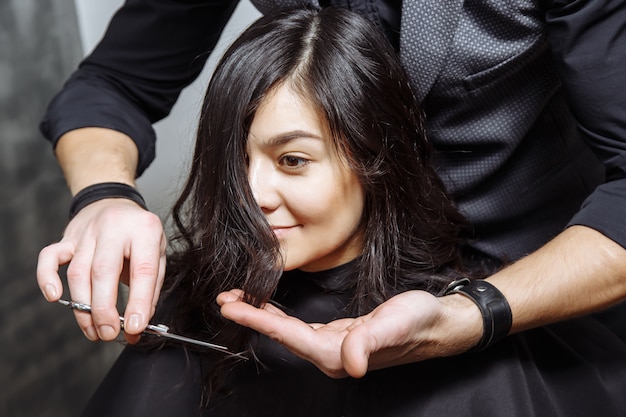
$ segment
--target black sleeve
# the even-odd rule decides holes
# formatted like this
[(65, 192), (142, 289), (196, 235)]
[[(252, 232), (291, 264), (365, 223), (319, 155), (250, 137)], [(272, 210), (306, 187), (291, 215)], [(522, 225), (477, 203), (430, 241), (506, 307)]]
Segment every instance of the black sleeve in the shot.
[(137, 175), (141, 174), (154, 158), (155, 135), (151, 125), (168, 114), (183, 88), (189, 84), (198, 76), (237, 4), (237, 0), (127, 0), (123, 7), (114, 15), (104, 37), (91, 55), (87, 57), (51, 102), (40, 126), (42, 132), (54, 145), (65, 132), (83, 127), (105, 127), (120, 131), (130, 136), (137, 145), (140, 157)]
[(626, 2), (622, 0), (555, 0), (546, 16), (548, 38), (553, 49), (572, 108), (578, 123), (581, 134), (606, 167), (606, 182), (597, 188), (587, 199), (569, 224), (586, 225), (599, 231), (626, 248)]

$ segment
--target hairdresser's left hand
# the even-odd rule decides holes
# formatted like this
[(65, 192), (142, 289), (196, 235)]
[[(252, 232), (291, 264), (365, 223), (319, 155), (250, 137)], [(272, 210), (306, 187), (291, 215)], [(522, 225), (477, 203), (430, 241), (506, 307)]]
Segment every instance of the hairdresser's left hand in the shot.
[(482, 333), (482, 321), (478, 310), (471, 301), (460, 295), (452, 295), (438, 298), (424, 291), (411, 291), (397, 295), (381, 305), (369, 314), (355, 319), (340, 319), (327, 324), (307, 323), (287, 315), (275, 306), (268, 304), (259, 309), (241, 301), (242, 291), (234, 290), (219, 295), (217, 299), (224, 317), (255, 330), (282, 344), (296, 355), (309, 361), (330, 377), (337, 378), (348, 376), (361, 377), (369, 370), (379, 369), (442, 356), (449, 356), (463, 352), (474, 346)]

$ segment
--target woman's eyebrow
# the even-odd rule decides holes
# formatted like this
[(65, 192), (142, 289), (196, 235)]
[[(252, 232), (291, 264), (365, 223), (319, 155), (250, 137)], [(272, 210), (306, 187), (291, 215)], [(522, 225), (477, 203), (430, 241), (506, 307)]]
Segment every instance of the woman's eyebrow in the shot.
[(314, 133), (306, 131), (300, 130), (296, 130), (278, 134), (271, 137), (265, 142), (264, 146), (269, 147), (278, 147), (283, 145), (293, 140), (303, 138), (307, 138), (319, 140), (323, 139), (322, 137)]

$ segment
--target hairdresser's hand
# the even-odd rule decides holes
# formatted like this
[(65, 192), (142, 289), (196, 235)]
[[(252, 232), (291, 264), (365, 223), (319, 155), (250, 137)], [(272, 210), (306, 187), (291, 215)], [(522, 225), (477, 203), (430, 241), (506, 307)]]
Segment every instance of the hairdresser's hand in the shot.
[(76, 321), (89, 340), (112, 340), (119, 334), (120, 324), (116, 307), (118, 287), (120, 281), (130, 286), (129, 297), (125, 313), (125, 336), (130, 343), (136, 342), (153, 314), (163, 280), (165, 267), (165, 253), (166, 241), (160, 219), (155, 215), (143, 209), (133, 202), (125, 199), (107, 199), (92, 203), (81, 210), (68, 225), (61, 241), (48, 246), (40, 252), (37, 270), (38, 283), (47, 301), (55, 302), (62, 296), (63, 287), (58, 272), (59, 266), (68, 264), (67, 278), (72, 300), (92, 305), (92, 315), (76, 311)]
[(382, 304), (371, 313), (355, 319), (344, 319), (325, 324), (308, 324), (288, 315), (270, 304), (258, 309), (240, 301), (241, 291), (234, 290), (217, 296), (224, 317), (260, 332), (282, 344), (296, 355), (310, 361), (328, 376), (337, 378), (346, 376), (361, 377), (369, 370), (379, 369), (442, 356), (448, 356), (466, 351), (479, 340), (482, 330), (480, 313), (470, 300), (458, 295), (437, 298), (424, 291), (411, 291), (399, 295)]

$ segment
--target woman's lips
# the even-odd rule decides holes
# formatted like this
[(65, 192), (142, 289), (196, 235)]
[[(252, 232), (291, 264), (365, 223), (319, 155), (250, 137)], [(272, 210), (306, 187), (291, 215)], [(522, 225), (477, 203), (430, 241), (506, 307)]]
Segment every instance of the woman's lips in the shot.
[(277, 238), (281, 238), (282, 237), (289, 232), (297, 227), (298, 226), (272, 226), (272, 230), (277, 237)]

